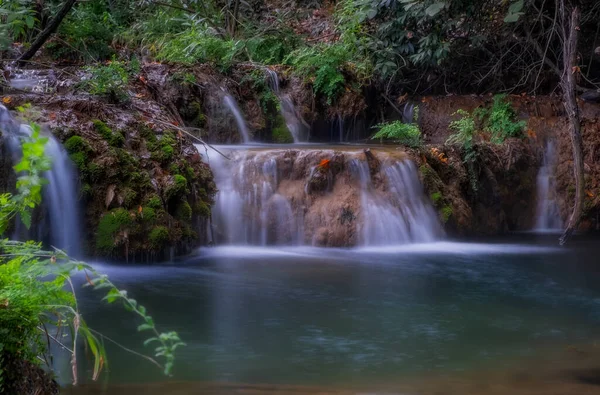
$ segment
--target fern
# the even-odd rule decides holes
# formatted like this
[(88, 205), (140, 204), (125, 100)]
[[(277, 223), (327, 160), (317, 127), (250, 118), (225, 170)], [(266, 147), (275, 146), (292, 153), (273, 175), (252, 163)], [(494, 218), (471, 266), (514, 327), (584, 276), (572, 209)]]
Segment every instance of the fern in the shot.
[(393, 122), (377, 125), (374, 127), (379, 129), (377, 133), (370, 138), (373, 139), (391, 139), (400, 144), (415, 148), (420, 146), (422, 144), (420, 128), (415, 123), (408, 124), (403, 123), (400, 121), (395, 121)]

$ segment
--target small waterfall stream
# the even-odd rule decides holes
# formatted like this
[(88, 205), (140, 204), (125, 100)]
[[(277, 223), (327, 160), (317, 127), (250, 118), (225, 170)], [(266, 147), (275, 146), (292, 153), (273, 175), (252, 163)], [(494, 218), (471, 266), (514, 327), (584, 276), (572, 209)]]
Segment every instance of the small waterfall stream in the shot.
[[(315, 229), (339, 229), (349, 217), (356, 222), (342, 229), (342, 235), (357, 233), (353, 242), (346, 236), (346, 244), (338, 242), (338, 246), (350, 245), (373, 246), (435, 241), (443, 234), (437, 215), (423, 193), (416, 167), (410, 160), (385, 159), (377, 175), (373, 177), (361, 151), (339, 153), (325, 150), (298, 150), (293, 154), (284, 150), (246, 150), (234, 149), (229, 152), (231, 161), (215, 154), (210, 156), (210, 164), (219, 190), (212, 214), (214, 242), (218, 244), (267, 246), (272, 245), (298, 245), (315, 243)], [(307, 182), (315, 175), (322, 158), (341, 154), (344, 158), (344, 169), (334, 181), (328, 176), (322, 194), (312, 194)], [(337, 200), (336, 186), (357, 195), (345, 201)], [(355, 215), (341, 205), (352, 205)], [(290, 169), (292, 160), (300, 166)], [(379, 179), (377, 188), (371, 177)]]
[[(81, 252), (80, 240), (81, 232), (79, 218), (77, 180), (77, 172), (66, 151), (54, 136), (48, 134), (49, 139), (45, 148), (45, 152), (52, 161), (52, 169), (44, 173), (44, 178), (48, 179), (48, 184), (43, 187), (43, 204), (47, 209), (47, 218), (42, 219), (42, 222), (34, 225), (40, 227), (32, 233), (38, 240), (42, 234), (48, 233), (48, 243), (67, 252), (73, 256), (79, 256)], [(32, 131), (29, 125), (19, 123), (12, 119), (6, 107), (0, 106), (0, 129), (7, 141), (7, 146), (14, 165), (21, 159), (21, 136), (30, 136)], [(22, 233), (23, 229), (17, 224), (16, 234)], [(41, 227), (47, 227), (48, 232), (42, 232)]]
[(537, 175), (537, 198), (536, 219), (535, 230), (539, 232), (559, 231), (562, 230), (563, 224), (558, 205), (556, 201), (556, 190), (554, 174), (554, 170), (556, 163), (556, 155), (554, 142), (547, 140), (543, 157), (543, 163)]
[(247, 143), (251, 141), (250, 137), (250, 133), (246, 125), (245, 120), (236, 102), (231, 95), (225, 94), (223, 97), (223, 102), (230, 111), (234, 117), (239, 131), (241, 136), (244, 143)]
[(390, 194), (382, 196), (377, 194), (372, 182), (369, 166), (366, 161), (353, 158), (350, 162), (351, 173), (359, 180), (360, 186), (361, 203), (363, 212), (362, 238), (361, 244), (366, 246), (402, 244), (412, 242), (431, 242), (438, 238), (442, 232), (436, 213), (425, 198), (415, 165), (410, 160), (398, 161), (383, 166), (382, 170), (387, 179)]
[(280, 102), (280, 107), (281, 113), (285, 121), (286, 125), (292, 136), (295, 143), (306, 141), (306, 134), (305, 129), (309, 127), (299, 114), (293, 103), (292, 98), (287, 94), (283, 94), (280, 90), (279, 81), (279, 77), (275, 71), (266, 67), (265, 70), (267, 76), (267, 80), (272, 91), (278, 98)]

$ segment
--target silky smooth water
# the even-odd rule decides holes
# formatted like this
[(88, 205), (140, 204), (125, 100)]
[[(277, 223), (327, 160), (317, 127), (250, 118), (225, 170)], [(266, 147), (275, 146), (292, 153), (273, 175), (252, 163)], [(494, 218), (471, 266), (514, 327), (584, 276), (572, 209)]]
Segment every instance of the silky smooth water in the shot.
[[(392, 385), (419, 377), (445, 377), (486, 370), (500, 371), (517, 368), (532, 369), (530, 362), (550, 349), (572, 344), (589, 344), (600, 335), (600, 268), (596, 263), (598, 248), (594, 241), (584, 242), (562, 249), (535, 239), (525, 241), (521, 235), (518, 243), (471, 244), (447, 242), (405, 245), (394, 248), (348, 249), (229, 247), (207, 248), (173, 266), (114, 266), (97, 264), (96, 269), (109, 274), (113, 281), (146, 306), (162, 329), (177, 330), (188, 345), (178, 352), (174, 381), (219, 382), (335, 386), (377, 387), (383, 383)], [(141, 352), (144, 337), (137, 333), (130, 315), (116, 306), (103, 304), (90, 291), (80, 292), (84, 315), (91, 326), (129, 347)], [(111, 368), (108, 384), (139, 382), (146, 383), (166, 380), (152, 365), (109, 345)]]

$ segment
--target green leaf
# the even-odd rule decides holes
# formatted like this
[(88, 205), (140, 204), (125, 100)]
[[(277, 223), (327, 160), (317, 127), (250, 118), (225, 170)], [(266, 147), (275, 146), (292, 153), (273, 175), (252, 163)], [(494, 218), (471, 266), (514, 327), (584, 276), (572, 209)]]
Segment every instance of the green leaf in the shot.
[(439, 13), (446, 5), (446, 3), (444, 2), (438, 2), (431, 4), (425, 11), (425, 12), (428, 16), (433, 17)]
[(145, 323), (140, 325), (139, 325), (137, 329), (138, 331), (139, 332), (147, 330), (150, 330), (154, 328), (153, 326)]
[(513, 23), (517, 22), (520, 16), (524, 14), (525, 13), (520, 12), (519, 13), (509, 14), (504, 18), (504, 22), (507, 23)]
[(522, 0), (518, 0), (510, 5), (508, 12), (509, 14), (513, 14), (520, 13), (523, 8), (524, 4), (524, 1)]

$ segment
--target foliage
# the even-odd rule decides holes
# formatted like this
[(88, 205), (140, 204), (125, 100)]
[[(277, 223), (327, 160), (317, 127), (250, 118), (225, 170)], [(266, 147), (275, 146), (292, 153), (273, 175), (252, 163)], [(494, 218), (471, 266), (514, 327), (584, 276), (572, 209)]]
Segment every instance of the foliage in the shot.
[(167, 228), (163, 226), (158, 226), (153, 228), (149, 235), (150, 247), (155, 250), (159, 250), (165, 246), (169, 240), (169, 233)]
[[(33, 363), (45, 362), (51, 370), (53, 359), (48, 357), (50, 340), (58, 342), (62, 350), (68, 350), (72, 355), (74, 382), (77, 383), (77, 345), (80, 340), (84, 341), (94, 360), (93, 378), (96, 379), (107, 362), (101, 334), (88, 327), (77, 307), (71, 275), (76, 272), (84, 272), (88, 284), (97, 290), (108, 291), (104, 299), (110, 303), (117, 301), (141, 318), (142, 322), (137, 331), (151, 331), (151, 336), (144, 344), (159, 343), (155, 350), (155, 357), (164, 359), (164, 366), (148, 356), (148, 359), (163, 369), (165, 374), (171, 374), (175, 350), (183, 344), (175, 332), (158, 333), (152, 318), (146, 312), (145, 308), (128, 296), (126, 291), (119, 290), (105, 276), (98, 273), (88, 265), (71, 259), (61, 250), (44, 251), (39, 243), (10, 241), (6, 239), (0, 239), (0, 314), (0, 392), (11, 393), (18, 391), (5, 373), (4, 367), (11, 360), (27, 360)], [(39, 136), (40, 126), (32, 124), (32, 135), (23, 142), (23, 159), (14, 167), (19, 174), (16, 195), (0, 194), (0, 235), (5, 233), (10, 222), (18, 214), (28, 228), (31, 224), (31, 210), (41, 202), (43, 179), (40, 174), (50, 169), (50, 163), (44, 155), (44, 144), (48, 140)], [(47, 330), (48, 326), (58, 328), (59, 334), (52, 337)], [(74, 344), (68, 348), (63, 342), (70, 340)], [(63, 336), (65, 330), (69, 330), (68, 337)]]
[(452, 215), (453, 214), (453, 210), (451, 206), (447, 205), (443, 207), (440, 212), (441, 216), (441, 219), (443, 223), (447, 223), (449, 219)]
[(441, 192), (438, 191), (431, 194), (430, 197), (431, 201), (436, 207), (441, 200), (442, 198), (442, 196)]
[(95, 61), (103, 61), (111, 58), (115, 52), (111, 45), (115, 35), (120, 29), (116, 19), (112, 13), (108, 1), (91, 1), (81, 2), (74, 7), (61, 24), (56, 39), (47, 45), (49, 54), (56, 59), (61, 59)]
[(407, 124), (400, 121), (395, 121), (377, 125), (374, 127), (379, 129), (377, 133), (370, 138), (373, 139), (393, 139), (397, 143), (411, 147), (418, 147), (422, 144), (421, 137), (421, 133), (418, 125), (413, 123)]
[(35, 13), (33, 9), (29, 7), (29, 2), (26, 0), (14, 0), (16, 1), (0, 2), (0, 50), (7, 49), (13, 41), (27, 40), (31, 38), (29, 32), (34, 26), (36, 22)]
[(98, 225), (96, 236), (96, 247), (99, 251), (110, 254), (122, 243), (125, 242), (125, 238), (120, 236), (124, 236), (127, 232), (129, 227), (133, 226), (134, 222), (127, 210), (123, 208), (116, 208), (107, 213), (102, 216)]
[(118, 61), (114, 59), (103, 65), (93, 66), (86, 67), (91, 76), (79, 85), (84, 89), (95, 95), (101, 95), (106, 97), (111, 101), (116, 103), (125, 102), (128, 98), (126, 87), (129, 80), (129, 75), (124, 62)]
[(485, 118), (484, 127), (485, 130), (491, 132), (491, 140), (493, 143), (500, 144), (504, 142), (507, 138), (516, 137), (523, 137), (523, 131), (525, 127), (525, 121), (517, 121), (516, 113), (510, 102), (508, 102), (504, 94), (494, 96), (491, 109), (481, 111), (481, 118)]
[[(358, 71), (369, 70), (366, 61), (359, 60), (357, 63), (353, 63), (355, 52), (353, 46), (342, 43), (336, 43), (334, 44), (321, 44), (310, 47), (303, 47), (291, 53), (285, 60), (286, 63), (294, 67), (294, 72), (308, 81), (312, 83), (315, 93), (324, 96), (328, 104), (332, 104), (343, 90), (347, 82), (344, 72), (344, 69)], [(366, 71), (366, 75), (361, 76), (368, 79), (369, 75)]]
[(124, 143), (124, 137), (121, 132), (114, 131), (110, 128), (103, 122), (95, 118), (92, 122), (96, 131), (113, 147), (122, 147)]
[(452, 114), (462, 116), (457, 120), (452, 121), (449, 126), (452, 129), (457, 131), (447, 139), (446, 144), (456, 144), (461, 146), (464, 152), (463, 161), (467, 167), (468, 171), (470, 184), (473, 191), (478, 191), (478, 175), (475, 167), (475, 163), (477, 159), (477, 152), (474, 138), (475, 139), (477, 133), (474, 116), (464, 110), (461, 109)]

